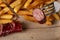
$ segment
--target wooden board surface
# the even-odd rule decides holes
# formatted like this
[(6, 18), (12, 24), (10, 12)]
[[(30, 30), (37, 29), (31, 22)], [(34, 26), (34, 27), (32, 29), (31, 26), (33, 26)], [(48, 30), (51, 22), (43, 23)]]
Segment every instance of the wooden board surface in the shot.
[(50, 28), (46, 29), (48, 28), (42, 29), (26, 29), (25, 31), (18, 33), (11, 34), (4, 37), (0, 37), (0, 40), (59, 40), (60, 36), (60, 30), (59, 32), (60, 28), (60, 27), (56, 27), (58, 28)]

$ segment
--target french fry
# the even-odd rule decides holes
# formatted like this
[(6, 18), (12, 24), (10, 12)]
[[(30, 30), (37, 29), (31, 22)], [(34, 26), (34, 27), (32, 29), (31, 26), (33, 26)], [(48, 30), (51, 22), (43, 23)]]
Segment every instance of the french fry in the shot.
[(20, 4), (21, 4), (22, 0), (17, 0), (10, 5), (12, 8), (13, 8)]
[(13, 15), (10, 15), (6, 14), (1, 16), (0, 17), (2, 19), (12, 19), (13, 17)]
[(5, 8), (4, 9), (0, 11), (0, 15), (1, 15), (9, 11), (9, 8), (7, 7)]
[(56, 20), (60, 20), (60, 19), (59, 15), (55, 13), (56, 14), (52, 14), (53, 16)]
[(14, 9), (15, 12), (18, 12), (21, 7), (25, 4), (26, 0), (23, 0), (21, 4), (17, 5)]
[(17, 12), (18, 12), (18, 11), (21, 7), (21, 5), (19, 5), (13, 9), (15, 10), (13, 11)]
[(37, 22), (33, 17), (25, 15), (24, 17), (23, 15), (24, 19), (25, 19), (29, 21), (36, 22)]
[(41, 4), (40, 7), (41, 9), (43, 6), (43, 4)]
[(0, 12), (2, 10), (1, 6), (0, 8)]
[(10, 10), (6, 13), (8, 14), (13, 15), (13, 14)]
[(32, 1), (33, 0), (27, 0), (23, 8), (27, 8), (29, 6)]
[(51, 3), (55, 1), (56, 0), (46, 0), (45, 3), (46, 5)]
[(54, 18), (51, 14), (49, 19), (51, 22), (54, 21)]
[[(24, 10), (20, 10), (20, 12), (19, 10), (17, 14), (19, 15), (23, 15), (21, 16), (26, 15), (32, 15), (33, 10), (28, 10), (30, 11)], [(13, 13), (9, 10), (7, 14), (9, 14), (13, 15)]]
[(35, 1), (27, 7), (30, 9), (35, 8), (36, 8), (36, 6), (41, 4), (42, 2)]
[(13, 0), (6, 0), (9, 5)]
[(50, 16), (46, 16), (46, 20), (45, 24), (50, 26), (51, 24), (52, 26), (52, 21), (51, 23), (52, 19), (50, 19)]
[(32, 11), (27, 11), (23, 10), (25, 11), (21, 10), (17, 13), (20, 15), (32, 15)]
[(6, 6), (3, 2), (1, 5), (0, 3), (0, 7), (6, 7)]
[(47, 20), (45, 24), (49, 26), (53, 25), (52, 24), (52, 22), (48, 21)]
[(13, 20), (8, 20), (0, 19), (0, 24), (2, 24), (11, 23), (12, 21)]
[(2, 2), (2, 0), (0, 0), (0, 5)]
[[(14, 2), (10, 5), (12, 8), (13, 8), (22, 2), (19, 2), (22, 0), (18, 0)], [(3, 14), (9, 11), (9, 9), (10, 8), (6, 7), (4, 9), (0, 11), (0, 14)]]

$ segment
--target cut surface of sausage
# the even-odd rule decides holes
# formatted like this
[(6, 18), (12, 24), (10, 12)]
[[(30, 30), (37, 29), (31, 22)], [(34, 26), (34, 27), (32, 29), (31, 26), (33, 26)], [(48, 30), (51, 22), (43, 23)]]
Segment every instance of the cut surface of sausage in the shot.
[(42, 21), (44, 19), (44, 15), (43, 12), (39, 9), (34, 9), (33, 13), (33, 17), (38, 21)]

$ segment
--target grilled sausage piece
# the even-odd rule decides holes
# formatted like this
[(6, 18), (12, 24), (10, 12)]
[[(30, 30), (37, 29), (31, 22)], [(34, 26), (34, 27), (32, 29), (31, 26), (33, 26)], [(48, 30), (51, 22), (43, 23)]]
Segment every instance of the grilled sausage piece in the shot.
[(43, 13), (40, 9), (35, 9), (33, 12), (33, 16), (39, 23), (43, 24), (45, 21), (45, 17)]

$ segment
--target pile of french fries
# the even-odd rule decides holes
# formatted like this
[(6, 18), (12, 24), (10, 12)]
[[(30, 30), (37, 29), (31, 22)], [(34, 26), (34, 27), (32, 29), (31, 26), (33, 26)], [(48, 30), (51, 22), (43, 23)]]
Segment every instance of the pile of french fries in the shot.
[[(25, 19), (33, 22), (37, 22), (33, 16), (32, 11), (33, 13), (34, 8), (40, 8), (44, 6), (42, 5), (48, 4), (54, 1), (55, 0), (6, 0), (7, 2), (14, 10), (18, 15), (22, 15), (24, 18)], [(12, 22), (13, 16), (13, 14), (9, 9), (3, 2), (4, 1), (0, 0), (0, 24), (4, 24), (7, 23)], [(56, 14), (52, 15), (53, 17), (51, 17), (49, 16), (48, 18), (46, 15), (46, 19), (47, 19), (45, 24), (52, 25), (51, 21), (54, 19), (54, 18), (54, 16), (56, 20), (60, 20), (59, 16)]]

